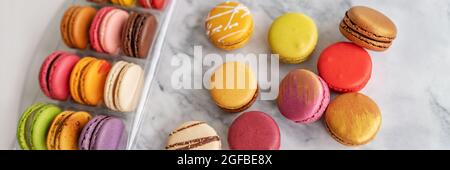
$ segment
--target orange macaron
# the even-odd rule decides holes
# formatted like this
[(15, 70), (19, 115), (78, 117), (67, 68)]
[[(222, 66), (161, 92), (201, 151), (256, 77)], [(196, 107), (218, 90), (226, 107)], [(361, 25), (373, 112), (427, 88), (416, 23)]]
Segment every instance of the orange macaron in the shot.
[(73, 100), (78, 103), (83, 104), (95, 106), (101, 102), (103, 98), (105, 82), (109, 72), (112, 66), (108, 61), (97, 59), (90, 57), (85, 57), (79, 61), (72, 71), (70, 79), (70, 89)]

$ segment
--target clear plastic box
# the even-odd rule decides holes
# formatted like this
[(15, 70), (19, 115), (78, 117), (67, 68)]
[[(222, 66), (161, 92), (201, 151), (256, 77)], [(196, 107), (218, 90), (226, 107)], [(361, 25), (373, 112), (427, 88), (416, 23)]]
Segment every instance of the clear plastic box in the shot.
[[(141, 124), (142, 117), (145, 113), (145, 104), (147, 103), (149, 91), (154, 79), (165, 40), (168, 27), (174, 11), (176, 0), (167, 0), (166, 7), (162, 10), (145, 9), (137, 6), (130, 8), (123, 7), (110, 4), (97, 4), (89, 2), (85, 0), (69, 0), (62, 6), (56, 14), (51, 23), (47, 26), (47, 30), (34, 53), (33, 60), (29, 66), (27, 74), (28, 76), (22, 94), (20, 109), (22, 111), (31, 105), (38, 102), (55, 104), (59, 106), (64, 110), (72, 110), (87, 111), (93, 115), (104, 114), (122, 118), (126, 126), (127, 138), (126, 150), (132, 149), (135, 143), (139, 128)], [(126, 113), (115, 112), (107, 109), (104, 104), (94, 107), (77, 104), (71, 100), (64, 102), (55, 101), (47, 98), (39, 88), (38, 75), (42, 63), (47, 56), (56, 50), (60, 50), (74, 53), (80, 56), (90, 56), (106, 60), (112, 63), (122, 60), (140, 65), (145, 70), (145, 77), (144, 86), (139, 104), (137, 108), (134, 112)], [(87, 5), (99, 8), (106, 6), (114, 6), (129, 11), (136, 11), (144, 13), (152, 13), (157, 19), (158, 23), (158, 27), (155, 35), (153, 44), (146, 59), (133, 58), (122, 55), (112, 56), (95, 52), (89, 49), (82, 51), (67, 47), (62, 40), (60, 33), (60, 22), (65, 11), (72, 5)], [(16, 149), (20, 149), (17, 143), (11, 148)], [(21, 117), (21, 113), (17, 114)]]

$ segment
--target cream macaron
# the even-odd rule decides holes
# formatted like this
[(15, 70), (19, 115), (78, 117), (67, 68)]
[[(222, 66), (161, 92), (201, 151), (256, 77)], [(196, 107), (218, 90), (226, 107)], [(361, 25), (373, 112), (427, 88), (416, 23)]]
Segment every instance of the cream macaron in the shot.
[(139, 99), (140, 98), (144, 80), (144, 72), (142, 68), (138, 65), (130, 63), (123, 61), (118, 61), (112, 68), (107, 78), (104, 93), (104, 99), (106, 106), (110, 109), (115, 111), (126, 112), (130, 112), (136, 109)]
[(168, 139), (166, 147), (166, 150), (221, 150), (221, 142), (220, 138), (215, 130), (210, 126), (204, 122), (200, 121), (191, 121), (183, 124), (177, 128), (173, 130)]

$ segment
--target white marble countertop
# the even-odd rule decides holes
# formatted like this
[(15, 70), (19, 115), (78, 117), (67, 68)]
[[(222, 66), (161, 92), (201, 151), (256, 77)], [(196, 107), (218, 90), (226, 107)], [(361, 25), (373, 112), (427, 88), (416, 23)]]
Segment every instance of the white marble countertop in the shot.
[[(329, 136), (321, 121), (308, 125), (299, 125), (286, 120), (279, 112), (274, 101), (257, 101), (249, 110), (263, 111), (273, 116), (280, 127), (282, 140), (281, 149), (450, 149), (450, 78), (449, 74), (450, 58), (450, 2), (438, 0), (419, 1), (401, 0), (357, 0), (317, 0), (313, 1), (301, 0), (242, 0), (252, 11), (256, 24), (253, 38), (247, 46), (232, 53), (270, 53), (266, 39), (268, 29), (274, 18), (286, 12), (302, 12), (312, 17), (316, 22), (320, 32), (318, 45), (315, 52), (306, 63), (295, 65), (281, 65), (280, 79), (292, 69), (303, 68), (315, 71), (318, 56), (323, 49), (334, 42), (347, 41), (338, 31), (338, 25), (345, 11), (353, 5), (365, 5), (382, 11), (397, 24), (399, 35), (391, 49), (382, 53), (370, 52), (374, 62), (373, 76), (368, 85), (362, 92), (374, 99), (382, 110), (383, 121), (381, 129), (374, 141), (362, 147), (350, 148), (340, 145)], [(223, 0), (178, 0), (177, 8), (163, 53), (155, 82), (151, 91), (146, 113), (140, 130), (140, 134), (134, 149), (163, 149), (167, 136), (173, 128), (186, 121), (197, 120), (206, 121), (218, 131), (225, 149), (227, 149), (227, 128), (239, 114), (225, 113), (218, 109), (211, 100), (207, 90), (176, 90), (172, 87), (170, 77), (177, 68), (170, 66), (175, 54), (184, 53), (193, 56), (194, 45), (202, 45), (205, 53), (218, 53), (224, 55), (224, 51), (216, 49), (207, 39), (204, 28), (204, 19), (211, 8)], [(45, 29), (65, 0), (45, 0), (35, 1), (15, 0), (17, 1), (0, 1), (1, 20), (9, 23), (8, 27), (0, 27), (0, 54), (6, 62), (0, 62), (1, 87), (0, 104), (1, 111), (0, 131), (3, 136), (0, 140), (0, 149), (8, 149), (15, 140), (15, 133), (17, 114), (24, 108), (19, 108), (20, 94), (24, 86), (26, 69), (36, 47), (40, 42)]]
[[(317, 71), (316, 64), (321, 51), (333, 42), (348, 41), (339, 33), (338, 26), (346, 10), (355, 5), (365, 5), (380, 10), (392, 19), (397, 25), (399, 34), (393, 45), (388, 51), (380, 53), (370, 52), (374, 65), (372, 79), (362, 92), (375, 100), (382, 111), (382, 126), (375, 140), (365, 146), (350, 148), (338, 144), (327, 133), (322, 121), (307, 125), (295, 124), (285, 119), (279, 112), (274, 101), (257, 101), (249, 110), (263, 111), (274, 117), (281, 129), (281, 149), (450, 149), (450, 78), (449, 74), (450, 62), (450, 2), (436, 0), (424, 1), (354, 0), (338, 0), (334, 1), (318, 0), (313, 1), (295, 0), (241, 0), (252, 11), (255, 21), (255, 30), (252, 41), (244, 48), (231, 53), (270, 53), (267, 42), (267, 32), (273, 19), (286, 12), (302, 12), (312, 17), (317, 23), (319, 30), (319, 42), (315, 52), (307, 62), (296, 65), (280, 65), (280, 80), (292, 69), (301, 68)], [(167, 41), (161, 60), (156, 82), (151, 90), (148, 108), (135, 149), (163, 149), (167, 136), (173, 128), (186, 121), (197, 120), (206, 121), (216, 129), (221, 137), (224, 149), (228, 149), (227, 140), (227, 128), (239, 114), (224, 113), (214, 105), (210, 98), (208, 90), (177, 90), (172, 87), (170, 77), (177, 68), (170, 65), (175, 54), (184, 53), (193, 56), (194, 46), (198, 45), (203, 46), (203, 53), (217, 53), (223, 55), (227, 53), (212, 46), (205, 35), (204, 20), (210, 9), (222, 1), (218, 0), (205, 1), (193, 0), (179, 0), (175, 16), (172, 22)]]

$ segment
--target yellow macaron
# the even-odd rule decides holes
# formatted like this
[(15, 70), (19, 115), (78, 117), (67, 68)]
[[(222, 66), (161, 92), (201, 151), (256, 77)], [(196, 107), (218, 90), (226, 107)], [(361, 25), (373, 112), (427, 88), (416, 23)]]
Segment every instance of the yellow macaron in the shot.
[(112, 3), (118, 5), (124, 6), (126, 7), (130, 7), (134, 5), (135, 4), (135, 0), (111, 0)]
[(240, 48), (247, 44), (250, 39), (253, 32), (254, 21), (250, 11), (247, 7), (240, 3), (227, 1), (218, 5), (211, 10), (207, 17), (205, 26), (206, 28), (206, 33), (212, 43), (217, 47), (221, 49), (228, 50), (232, 50)]
[(302, 62), (308, 59), (313, 52), (317, 44), (318, 40), (318, 30), (316, 25), (313, 19), (306, 15), (299, 13), (287, 13), (277, 18), (274, 22), (273, 22), (269, 32), (269, 37), (268, 37), (270, 46), (274, 54), (279, 54), (280, 61), (287, 64), (297, 64)]
[(258, 95), (258, 90), (257, 79), (256, 77), (248, 65), (242, 63), (236, 62), (230, 62), (224, 64), (215, 71), (211, 78), (211, 88), (210, 93), (214, 101), (218, 107), (227, 112), (234, 113), (241, 112), (247, 109), (255, 102)]

